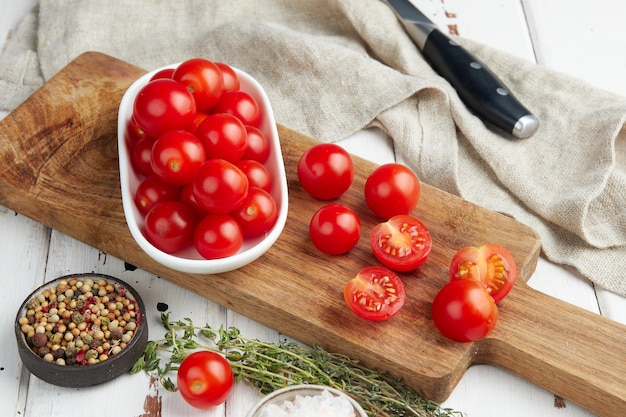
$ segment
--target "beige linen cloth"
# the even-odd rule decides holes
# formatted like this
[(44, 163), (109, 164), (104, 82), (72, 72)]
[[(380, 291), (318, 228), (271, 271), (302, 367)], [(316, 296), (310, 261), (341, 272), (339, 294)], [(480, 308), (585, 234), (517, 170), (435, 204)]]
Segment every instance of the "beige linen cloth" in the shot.
[(378, 126), (393, 138), (397, 153), (415, 170), (421, 180), (487, 208), (508, 214), (539, 231), (545, 256), (556, 263), (571, 266), (597, 285), (626, 296), (626, 150), (626, 98), (594, 88), (575, 79), (463, 39), (457, 39), (502, 78), (523, 103), (542, 120), (539, 131), (529, 139), (514, 141), (487, 127), (464, 106), (450, 85), (435, 74), (403, 31), (392, 12), (379, 0), (176, 0), (121, 0), (41, 0), (39, 7), (27, 16), (0, 56), (0, 108), (11, 110), (82, 52), (96, 50), (148, 69), (198, 56), (228, 63), (253, 75), (266, 89), (279, 123), (323, 141), (337, 141), (365, 127)]

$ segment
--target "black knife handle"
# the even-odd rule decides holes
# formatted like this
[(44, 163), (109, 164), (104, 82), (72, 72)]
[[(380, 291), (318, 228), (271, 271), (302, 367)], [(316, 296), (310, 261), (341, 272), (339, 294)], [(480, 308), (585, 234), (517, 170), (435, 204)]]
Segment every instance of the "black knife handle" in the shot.
[(489, 122), (517, 138), (526, 138), (532, 135), (538, 128), (538, 119), (527, 110), (512, 94), (501, 80), (475, 57), (453, 40), (437, 29), (433, 29), (429, 34), (422, 51), (425, 57), (439, 74), (450, 82), (466, 105), (480, 118)]

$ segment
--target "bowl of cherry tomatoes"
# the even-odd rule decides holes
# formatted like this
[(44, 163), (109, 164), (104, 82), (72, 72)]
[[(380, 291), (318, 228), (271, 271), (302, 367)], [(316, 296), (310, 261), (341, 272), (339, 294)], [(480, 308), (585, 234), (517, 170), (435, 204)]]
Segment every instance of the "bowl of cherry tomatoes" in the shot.
[(250, 74), (226, 64), (199, 58), (192, 59), (153, 70), (136, 80), (123, 95), (118, 112), (118, 144), (121, 190), (125, 218), (131, 234), (140, 247), (153, 259), (169, 268), (184, 272), (203, 274), (215, 274), (237, 269), (257, 259), (273, 245), (283, 230), (287, 218), (288, 193), (285, 169), (272, 107), (262, 86)]

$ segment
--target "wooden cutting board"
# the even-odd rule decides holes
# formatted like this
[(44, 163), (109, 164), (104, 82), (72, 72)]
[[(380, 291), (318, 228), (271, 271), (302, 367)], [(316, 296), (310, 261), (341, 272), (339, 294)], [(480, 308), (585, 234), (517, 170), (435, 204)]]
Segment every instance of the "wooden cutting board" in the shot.
[[(279, 132), (289, 185), (289, 215), (283, 234), (265, 256), (240, 270), (213, 276), (185, 274), (160, 266), (143, 253), (131, 236), (124, 219), (119, 182), (116, 129), (118, 104), (126, 88), (146, 71), (106, 55), (88, 52), (78, 57), (0, 123), (0, 204), (254, 319), (307, 344), (317, 344), (398, 376), (435, 401), (444, 401), (469, 366), (476, 363), (495, 364), (597, 414), (607, 416), (621, 416), (626, 408), (626, 327), (538, 292), (525, 283), (535, 269), (541, 246), (536, 232), (512, 219), (480, 207), (424, 184), (416, 215), (430, 228), (434, 246), (429, 261), (416, 272), (402, 275), (409, 295), (402, 311), (388, 322), (376, 323), (361, 320), (346, 307), (342, 295), (344, 283), (363, 267), (377, 263), (369, 251), (368, 233), (378, 220), (367, 210), (361, 191), (366, 177), (376, 165), (354, 156), (356, 173), (353, 187), (337, 201), (356, 210), (362, 220), (363, 235), (357, 247), (347, 255), (332, 257), (319, 253), (308, 240), (308, 222), (314, 211), (324, 203), (310, 198), (299, 186), (295, 169), (299, 156), (316, 141), (280, 125)], [(454, 343), (440, 336), (431, 321), (430, 302), (447, 280), (447, 266), (457, 248), (489, 242), (503, 244), (513, 253), (522, 277), (500, 307), (500, 321), (489, 337), (474, 343)]]

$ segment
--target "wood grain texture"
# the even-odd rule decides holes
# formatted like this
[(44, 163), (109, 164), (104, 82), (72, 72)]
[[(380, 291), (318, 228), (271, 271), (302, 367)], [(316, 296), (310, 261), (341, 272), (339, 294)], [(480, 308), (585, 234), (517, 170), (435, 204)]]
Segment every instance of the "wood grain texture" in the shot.
[(279, 130), (288, 179), (290, 210), (284, 232), (271, 250), (250, 265), (233, 272), (211, 276), (193, 275), (172, 271), (150, 260), (133, 240), (125, 224), (119, 188), (116, 129), (117, 107), (125, 88), (146, 71), (105, 55), (91, 52), (80, 56), (0, 123), (0, 157), (5, 168), (0, 176), (0, 203), (57, 230), (291, 336), (307, 344), (318, 344), (402, 377), (437, 402), (445, 399), (471, 363), (493, 363), (601, 415), (619, 415), (626, 406), (625, 327), (530, 289), (521, 279), (500, 308), (501, 320), (491, 336), (471, 345), (449, 342), (437, 333), (430, 318), (430, 301), (447, 279), (447, 267), (450, 257), (460, 247), (492, 242), (507, 246), (516, 259), (523, 279), (529, 279), (539, 256), (540, 245), (536, 232), (508, 217), (487, 210), (424, 184), (420, 204), (414, 213), (431, 229), (434, 249), (427, 263), (415, 273), (403, 275), (409, 296), (404, 308), (395, 318), (381, 324), (360, 320), (345, 307), (342, 297), (343, 286), (360, 268), (376, 262), (369, 250), (367, 236), (377, 220), (366, 208), (361, 193), (365, 178), (376, 165), (355, 157), (356, 175), (352, 188), (337, 201), (353, 208), (361, 217), (364, 235), (354, 251), (338, 257), (323, 256), (310, 243), (307, 230), (310, 217), (323, 203), (310, 198), (299, 186), (294, 166), (302, 153), (316, 141), (280, 125)]

